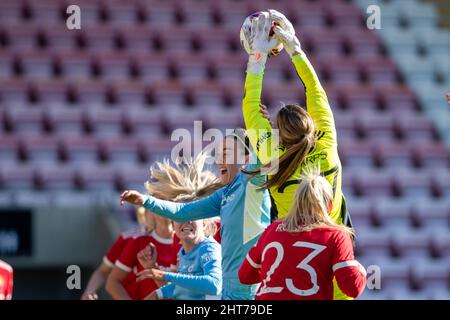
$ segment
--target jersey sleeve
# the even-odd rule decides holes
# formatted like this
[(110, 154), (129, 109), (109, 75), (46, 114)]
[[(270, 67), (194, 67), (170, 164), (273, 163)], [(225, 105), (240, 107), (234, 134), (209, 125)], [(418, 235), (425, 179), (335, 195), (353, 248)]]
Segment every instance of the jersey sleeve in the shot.
[(266, 229), (260, 237), (255, 245), (250, 249), (245, 258), (238, 272), (239, 279), (242, 284), (255, 284), (261, 282), (261, 276), (260, 272), (262, 260), (262, 256), (264, 239), (268, 229)]
[(184, 203), (177, 203), (158, 199), (152, 196), (148, 196), (144, 202), (143, 206), (148, 209), (157, 214), (178, 222), (184, 222), (214, 217), (220, 215), (223, 187), (207, 197), (194, 202)]
[(138, 264), (137, 253), (137, 244), (135, 240), (132, 240), (127, 243), (119, 257), (115, 262), (115, 266), (128, 273), (132, 271), (134, 267)]
[(355, 298), (363, 293), (366, 283), (366, 272), (363, 266), (354, 258), (353, 244), (349, 235), (342, 232), (338, 232), (335, 238), (335, 244), (332, 259), (332, 268), (336, 280), (339, 287), (347, 296)]
[(305, 86), (306, 96), (306, 105), (308, 113), (312, 118), (316, 126), (316, 132), (320, 141), (326, 146), (332, 146), (337, 144), (337, 138), (334, 117), (325, 92), (313, 67), (303, 51), (301, 54), (296, 55), (291, 59), (296, 69), (298, 75)]
[(116, 240), (103, 258), (103, 262), (108, 266), (111, 268), (113, 268), (117, 259), (118, 259), (122, 251), (126, 244), (126, 241), (122, 234), (116, 239)]
[(221, 251), (220, 250), (220, 245), (214, 245), (201, 247), (199, 252), (200, 258), (200, 264), (203, 270), (203, 275), (194, 275), (168, 272), (165, 276), (165, 280), (168, 281), (177, 286), (183, 287), (190, 290), (208, 295), (216, 295), (220, 294), (222, 287)]
[(156, 293), (159, 299), (169, 299), (173, 297), (175, 287), (176, 286), (172, 283), (163, 286), (156, 290)]
[(261, 74), (257, 74), (247, 73), (245, 81), (244, 98), (243, 97), (242, 109), (247, 132), (250, 142), (262, 164), (267, 164), (274, 156), (278, 156), (278, 145), (272, 145), (272, 128), (269, 120), (263, 117), (260, 111), (263, 75), (263, 71)]

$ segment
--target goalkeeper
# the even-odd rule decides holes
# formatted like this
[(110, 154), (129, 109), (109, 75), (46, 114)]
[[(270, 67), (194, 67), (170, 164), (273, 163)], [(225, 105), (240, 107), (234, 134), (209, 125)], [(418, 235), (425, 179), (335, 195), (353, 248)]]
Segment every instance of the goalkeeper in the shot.
[[(278, 219), (286, 216), (293, 202), (295, 193), (299, 183), (300, 174), (307, 165), (319, 166), (321, 173), (332, 186), (333, 194), (332, 208), (330, 215), (333, 221), (351, 227), (351, 222), (346, 207), (345, 200), (342, 190), (342, 168), (337, 149), (337, 139), (334, 118), (325, 92), (311, 64), (302, 49), (293, 27), (289, 20), (282, 14), (275, 10), (269, 10), (269, 14), (265, 13), (253, 19), (249, 36), (250, 52), (245, 83), (245, 93), (243, 101), (243, 114), (250, 141), (259, 159), (263, 165), (258, 171), (247, 172), (254, 175), (264, 169), (268, 173), (269, 177), (264, 186), (269, 189), (278, 213)], [(270, 52), (278, 40), (282, 42), (293, 63), (306, 91), (306, 110), (297, 104), (286, 105), (277, 113), (276, 124), (279, 133), (280, 146), (276, 145), (272, 139), (272, 128), (266, 108), (261, 105), (261, 93), (265, 64)], [(335, 299), (346, 299), (335, 285)], [(268, 36), (273, 22), (275, 22), (274, 33), (273, 37)]]

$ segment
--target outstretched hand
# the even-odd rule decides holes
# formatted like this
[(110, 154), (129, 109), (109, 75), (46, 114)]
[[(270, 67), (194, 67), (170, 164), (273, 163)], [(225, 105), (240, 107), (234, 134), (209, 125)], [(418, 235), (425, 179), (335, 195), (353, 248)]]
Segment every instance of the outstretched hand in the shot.
[(138, 253), (137, 257), (139, 262), (145, 270), (146, 269), (150, 269), (156, 267), (157, 253), (157, 251), (156, 246), (152, 243), (148, 245), (142, 250)]
[(291, 57), (291, 58), (295, 55), (301, 52), (301, 47), (300, 42), (295, 34), (295, 30), (291, 22), (287, 19), (285, 15), (278, 11), (277, 10), (269, 9), (270, 19), (276, 23), (276, 25), (273, 29), (274, 35), (277, 39), (283, 43), (284, 47), (288, 53)]
[(126, 202), (133, 204), (142, 206), (143, 205), (145, 200), (145, 196), (139, 192), (135, 190), (127, 190), (123, 192), (120, 197), (120, 204), (123, 205), (125, 201)]

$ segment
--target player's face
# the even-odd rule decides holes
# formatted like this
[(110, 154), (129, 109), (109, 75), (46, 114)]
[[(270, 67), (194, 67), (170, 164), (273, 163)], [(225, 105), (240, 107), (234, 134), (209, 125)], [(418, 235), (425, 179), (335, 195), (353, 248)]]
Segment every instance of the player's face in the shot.
[(242, 165), (246, 163), (248, 159), (242, 155), (242, 152), (238, 148), (238, 144), (233, 137), (226, 137), (219, 148), (219, 153), (217, 157), (217, 164), (219, 168), (220, 172), (220, 179), (223, 184), (227, 184), (231, 183), (238, 173)]
[(197, 240), (201, 239), (204, 235), (204, 225), (203, 220), (197, 220), (195, 221), (191, 221), (182, 223), (174, 222), (174, 226), (177, 237), (183, 242), (195, 243)]

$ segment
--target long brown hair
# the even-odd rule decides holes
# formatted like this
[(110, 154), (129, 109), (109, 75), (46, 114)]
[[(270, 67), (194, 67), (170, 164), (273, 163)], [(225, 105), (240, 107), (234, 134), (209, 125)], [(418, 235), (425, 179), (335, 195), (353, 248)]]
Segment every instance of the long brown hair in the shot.
[(315, 125), (313, 120), (306, 110), (300, 106), (295, 104), (290, 104), (281, 108), (276, 117), (277, 126), (279, 130), (280, 142), (282, 146), (286, 151), (279, 159), (275, 159), (263, 166), (260, 170), (246, 173), (253, 174), (259, 173), (264, 169), (270, 175), (263, 187), (270, 188), (273, 186), (281, 186), (292, 176), (305, 159), (307, 155), (316, 143), (315, 129)]
[(333, 192), (331, 187), (327, 180), (320, 174), (320, 167), (305, 167), (302, 172), (300, 184), (298, 188), (293, 202), (288, 213), (281, 226), (284, 231), (293, 232), (310, 231), (317, 228), (324, 227), (328, 227), (341, 230), (353, 235), (352, 229), (334, 222), (329, 215), (328, 209), (332, 202), (333, 198)]

